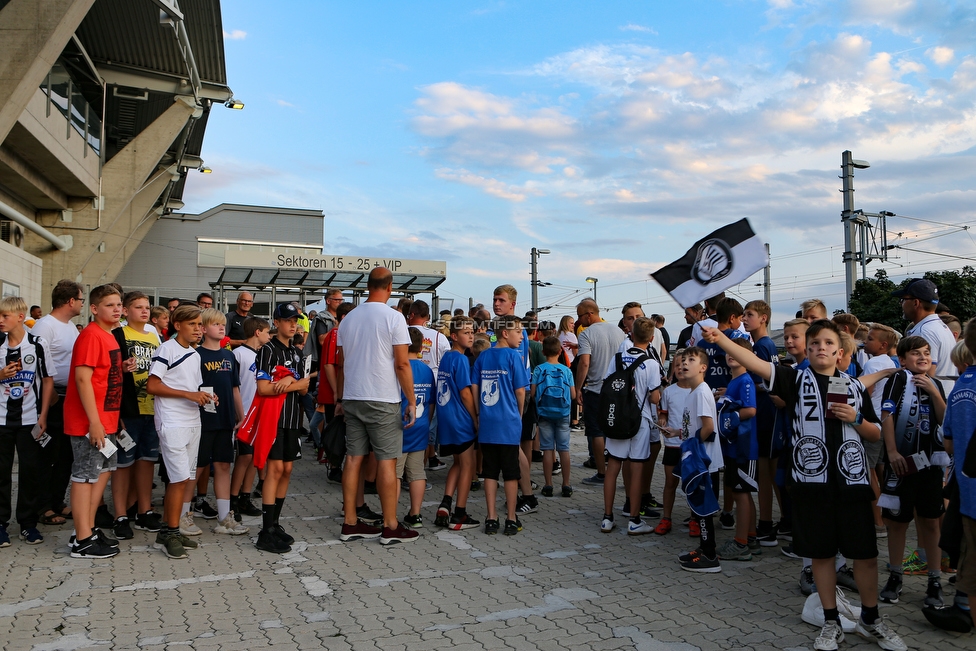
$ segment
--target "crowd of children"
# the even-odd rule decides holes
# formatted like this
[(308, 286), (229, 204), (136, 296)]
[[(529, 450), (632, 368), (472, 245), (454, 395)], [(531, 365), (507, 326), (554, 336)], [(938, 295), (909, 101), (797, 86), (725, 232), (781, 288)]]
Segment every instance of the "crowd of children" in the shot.
[[(510, 284), (495, 289), (494, 319), (480, 305), (469, 315), (441, 315), (441, 331), (421, 325), (430, 310), (421, 302), (402, 308), (408, 323), (412, 397), (401, 394), (404, 423), (396, 476), (410, 494), (405, 528), (422, 529), (426, 471), (445, 467), (433, 452), (452, 460), (434, 526), (515, 535), (524, 529), (520, 517), (539, 509), (527, 471), (537, 452), (543, 465), (542, 497), (554, 497), (554, 477), (561, 477), (561, 497), (573, 496), (568, 442), (581, 404), (597, 475), (584, 481), (603, 485), (604, 512), (599, 529), (613, 531), (618, 474), (623, 476), (628, 535), (671, 534), (679, 484), (688, 500), (687, 533), (699, 540), (697, 548), (679, 557), (679, 568), (693, 572), (720, 573), (723, 562), (745, 562), (782, 543), (785, 555), (804, 559), (799, 585), (805, 594), (818, 593), (824, 620), (814, 648), (831, 651), (844, 639), (836, 586), (858, 591), (862, 604), (854, 631), (889, 650), (907, 648), (878, 611), (878, 602), (899, 603), (906, 573), (926, 572), (925, 617), (943, 629), (967, 631), (974, 625), (967, 595), (976, 590), (976, 444), (971, 445), (976, 427), (976, 322), (956, 334), (933, 316), (938, 292), (929, 281), (914, 281), (896, 297), (913, 325), (904, 336), (882, 324), (861, 324), (853, 314), (828, 315), (822, 301), (806, 301), (783, 329), (784, 359), (769, 336), (771, 309), (764, 301), (740, 302), (720, 294), (685, 314), (690, 326), (670, 351), (662, 319), (646, 318), (637, 302), (624, 306), (619, 333), (604, 322), (594, 301), (580, 303), (578, 323), (556, 325), (514, 315), (517, 294)], [(51, 408), (63, 399), (63, 433), (70, 455), (71, 557), (111, 558), (136, 529), (156, 533), (155, 546), (172, 559), (186, 558), (202, 532), (193, 517), (216, 520), (214, 534), (249, 534), (241, 516), (262, 518), (255, 546), (264, 552), (286, 553), (294, 541), (279, 522), (294, 462), (302, 457), (302, 435), (310, 433), (331, 481), (342, 481), (342, 454), (335, 455), (334, 433), (344, 374), (340, 329), (353, 306), (337, 297), (327, 319), (313, 320), (314, 366), (296, 343), (302, 314), (291, 302), (274, 306), (273, 323), (251, 315), (240, 322), (241, 344), (229, 349), (224, 313), (186, 301), (153, 309), (147, 296), (109, 283), (90, 290), (90, 322), (71, 342), (68, 376), (55, 385), (54, 345), (26, 329), (27, 305), (19, 298), (0, 299), (0, 547), (9, 546), (11, 470), (15, 449), (21, 466), (16, 515), (22, 541), (43, 543), (38, 522), (52, 522), (43, 482), (60, 457), (46, 452)], [(342, 541), (377, 537), (382, 520), (364, 501), (376, 479), (376, 460), (366, 455), (355, 488), (355, 525), (343, 525)], [(649, 492), (655, 464), (662, 445), (665, 480), (660, 504)], [(878, 591), (878, 539), (888, 538), (887, 583)], [(151, 509), (156, 464), (166, 488), (161, 515)], [(485, 523), (468, 513), (471, 493), (484, 488)], [(957, 574), (954, 600), (944, 604), (942, 572)], [(105, 522), (105, 491), (111, 477), (114, 514)], [(909, 558), (903, 560), (912, 521), (919, 539)], [(304, 395), (317, 404), (309, 433)], [(78, 285), (63, 280), (56, 292), (78, 293)], [(500, 478), (504, 485), (503, 515), (496, 507)], [(206, 499), (211, 471), (216, 510)], [(415, 534), (400, 534), (383, 542), (413, 541)], [(735, 531), (720, 547), (718, 528)]]

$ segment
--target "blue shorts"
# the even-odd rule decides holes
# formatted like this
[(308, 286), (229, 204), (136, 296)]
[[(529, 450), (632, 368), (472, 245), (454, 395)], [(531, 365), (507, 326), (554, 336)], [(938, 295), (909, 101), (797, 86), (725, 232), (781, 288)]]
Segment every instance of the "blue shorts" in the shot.
[(129, 467), (137, 460), (144, 461), (157, 462), (160, 456), (158, 435), (155, 428), (154, 415), (142, 415), (132, 418), (126, 418), (124, 423), (125, 429), (134, 441), (136, 445), (127, 452), (119, 446), (117, 464), (119, 468)]
[(569, 415), (559, 419), (551, 419), (539, 416), (538, 421), (538, 426), (540, 442), (540, 449), (544, 451), (546, 450), (569, 451), (570, 447), (570, 428)]

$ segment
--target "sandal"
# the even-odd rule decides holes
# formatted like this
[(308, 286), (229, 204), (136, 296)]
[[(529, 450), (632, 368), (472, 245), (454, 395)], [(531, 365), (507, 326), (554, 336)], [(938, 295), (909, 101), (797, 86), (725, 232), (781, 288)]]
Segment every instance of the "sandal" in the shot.
[(60, 515), (53, 510), (48, 513), (41, 514), (38, 519), (38, 523), (46, 525), (62, 525), (67, 523), (67, 519), (64, 515)]

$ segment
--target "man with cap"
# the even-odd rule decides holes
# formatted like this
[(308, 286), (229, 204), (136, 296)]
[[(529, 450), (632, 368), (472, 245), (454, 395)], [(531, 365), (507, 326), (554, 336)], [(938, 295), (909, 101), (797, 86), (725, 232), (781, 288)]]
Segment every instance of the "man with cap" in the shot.
[(934, 283), (927, 279), (912, 279), (905, 288), (892, 292), (893, 297), (900, 299), (904, 318), (914, 324), (906, 331), (905, 336), (920, 336), (928, 342), (930, 349), (932, 362), (928, 374), (932, 376), (956, 378), (958, 373), (951, 361), (950, 354), (956, 343), (952, 333), (943, 321), (936, 315), (936, 309), (939, 303), (938, 289)]

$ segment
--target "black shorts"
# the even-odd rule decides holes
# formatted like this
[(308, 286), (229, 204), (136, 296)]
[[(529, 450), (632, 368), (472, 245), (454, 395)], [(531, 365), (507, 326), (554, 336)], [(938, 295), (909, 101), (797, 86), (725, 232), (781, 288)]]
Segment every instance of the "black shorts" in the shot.
[(244, 442), (239, 439), (234, 439), (236, 440), (237, 452), (238, 456), (244, 456), (253, 455), (253, 446)]
[(504, 481), (516, 481), (520, 480), (519, 451), (519, 445), (513, 445), (481, 443), (482, 459), (482, 478), (497, 481), (500, 473)]
[(873, 509), (870, 498), (841, 496), (831, 489), (809, 491), (795, 483), (790, 493), (793, 500), (793, 550), (798, 556), (815, 559), (834, 558), (838, 552), (853, 560), (872, 559), (878, 557), (878, 552)]
[(301, 439), (302, 430), (296, 429), (279, 429), (276, 439), (271, 448), (268, 455), (268, 460), (278, 460), (286, 462), (291, 462), (301, 458)]
[(233, 430), (202, 430), (201, 434), (196, 468), (207, 466), (212, 462), (217, 463), (233, 463), (235, 454), (234, 435)]
[(472, 440), (461, 444), (441, 444), (439, 448), (439, 453), (443, 456), (448, 456), (459, 455), (465, 452), (475, 444), (475, 440), (473, 438)]
[(665, 446), (662, 462), (664, 466), (674, 467), (680, 465), (681, 453), (681, 449), (677, 447), (669, 447)]
[(536, 426), (538, 421), (537, 410), (534, 399), (530, 397), (524, 413), (522, 417), (522, 424), (521, 441), (524, 442), (534, 440), (536, 433)]
[(940, 517), (945, 512), (943, 494), (943, 470), (939, 467), (932, 467), (902, 478), (897, 491), (900, 501), (900, 507), (897, 512), (886, 508), (882, 509), (883, 518), (899, 523), (911, 523), (916, 515), (921, 518), (935, 519)]
[(604, 437), (604, 435), (600, 426), (599, 417), (599, 410), (600, 394), (597, 392), (590, 391), (583, 389), (583, 416), (585, 433), (588, 438)]
[(740, 465), (734, 457), (726, 457), (724, 471), (724, 486), (733, 493), (752, 493), (758, 491), (757, 472), (757, 461), (750, 461), (744, 465)]

